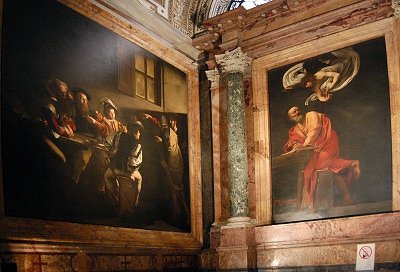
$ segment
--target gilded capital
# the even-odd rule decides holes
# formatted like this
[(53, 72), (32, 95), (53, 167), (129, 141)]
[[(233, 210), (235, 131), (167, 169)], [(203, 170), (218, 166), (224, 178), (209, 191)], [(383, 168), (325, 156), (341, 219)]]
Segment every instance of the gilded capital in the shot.
[(215, 88), (220, 86), (219, 85), (220, 76), (219, 72), (217, 68), (212, 69), (214, 70), (209, 70), (205, 71), (206, 75), (208, 80), (211, 81), (211, 88)]
[(251, 58), (247, 56), (247, 54), (242, 52), (241, 48), (239, 47), (235, 49), (234, 50), (225, 52), (225, 54), (215, 55), (215, 58), (217, 63), (221, 68), (223, 73), (234, 73), (238, 72), (244, 74), (246, 70), (247, 67), (250, 66), (251, 60)]
[(398, 19), (400, 19), (400, 0), (392, 0), (392, 7), (394, 10), (394, 16)]

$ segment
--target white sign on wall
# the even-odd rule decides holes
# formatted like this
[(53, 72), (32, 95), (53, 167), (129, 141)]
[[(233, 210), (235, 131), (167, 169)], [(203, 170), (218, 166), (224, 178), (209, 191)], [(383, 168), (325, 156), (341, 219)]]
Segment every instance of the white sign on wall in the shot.
[(357, 245), (357, 252), (356, 267), (356, 271), (372, 271), (374, 270), (375, 252), (375, 244), (359, 244), (361, 245)]

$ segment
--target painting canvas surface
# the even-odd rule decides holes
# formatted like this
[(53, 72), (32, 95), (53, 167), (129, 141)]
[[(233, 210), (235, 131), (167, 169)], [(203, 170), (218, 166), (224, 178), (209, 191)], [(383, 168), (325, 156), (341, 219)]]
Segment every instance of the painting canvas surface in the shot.
[(273, 210), (273, 222), (279, 223), (385, 212), (391, 210), (392, 173), (390, 108), (389, 101), (389, 89), (385, 45), (384, 38), (379, 38), (330, 52), (268, 71), (271, 132)]
[(187, 83), (186, 74), (134, 44), (56, 1), (41, 0), (37, 1), (4, 1), (3, 44), (2, 48), (1, 141), (5, 216), (11, 216), (123, 227), (190, 232), (189, 199), (190, 195), (188, 157)]

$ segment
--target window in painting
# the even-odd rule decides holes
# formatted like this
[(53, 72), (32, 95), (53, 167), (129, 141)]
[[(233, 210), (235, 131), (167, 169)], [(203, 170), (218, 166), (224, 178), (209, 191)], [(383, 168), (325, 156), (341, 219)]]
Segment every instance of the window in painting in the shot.
[(142, 52), (136, 52), (134, 59), (134, 77), (135, 95), (150, 102), (157, 104), (157, 96), (156, 91), (157, 93), (155, 81), (157, 80), (156, 75), (156, 71), (158, 63), (155, 59), (149, 56), (145, 56)]
[(151, 54), (142, 50), (135, 48), (123, 41), (118, 44), (118, 60), (119, 65), (118, 70), (118, 81), (119, 89), (127, 94), (139, 99), (149, 102), (158, 106), (162, 106), (161, 97), (162, 87), (161, 80), (162, 82), (161, 61)]

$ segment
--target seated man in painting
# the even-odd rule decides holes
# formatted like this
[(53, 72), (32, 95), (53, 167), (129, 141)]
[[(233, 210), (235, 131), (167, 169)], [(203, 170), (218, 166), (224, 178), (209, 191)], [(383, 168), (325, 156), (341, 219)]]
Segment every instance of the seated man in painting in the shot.
[[(138, 207), (142, 183), (142, 177), (139, 171), (142, 161), (142, 147), (139, 141), (143, 127), (140, 121), (136, 121), (136, 122), (128, 124), (127, 132), (122, 132), (115, 137), (115, 142), (116, 152), (112, 159), (110, 168), (106, 171), (105, 178), (108, 181), (115, 179), (121, 176), (129, 178), (132, 182), (133, 188), (133, 203), (131, 203), (134, 208)], [(120, 190), (124, 188), (119, 188)]]
[(76, 113), (75, 117), (76, 129), (77, 133), (86, 135), (93, 138), (96, 138), (101, 135), (106, 133), (105, 129), (95, 118), (95, 114), (90, 109), (90, 103), (89, 105), (91, 99), (88, 93), (84, 89), (78, 88), (73, 88), (74, 98), (74, 102)]
[(74, 119), (75, 115), (74, 98), (66, 83), (58, 79), (54, 79), (49, 82), (47, 87), (43, 87), (47, 92), (46, 97), (41, 98), (40, 105), (41, 103), (41, 111), (43, 119), (48, 123), (49, 127), (53, 129), (57, 133), (62, 136), (68, 137), (72, 137), (76, 128)]
[(344, 198), (344, 204), (349, 205), (353, 203), (349, 188), (352, 181), (359, 179), (361, 173), (360, 168), (359, 160), (347, 160), (339, 157), (339, 140), (335, 131), (331, 126), (331, 122), (327, 115), (315, 111), (311, 111), (306, 113), (302, 113), (299, 107), (292, 107), (288, 112), (288, 118), (296, 124), (288, 132), (289, 139), (284, 147), (284, 152), (291, 152), (307, 148), (313, 148), (313, 154), (308, 163), (304, 171), (304, 183), (302, 204), (302, 208), (308, 207), (313, 209), (314, 201), (314, 195), (317, 184), (317, 170), (328, 170), (334, 173), (334, 178), (340, 189)]
[[(90, 97), (86, 91), (80, 88), (75, 88), (73, 91), (74, 96), (75, 108), (76, 112), (75, 119), (76, 129), (75, 133), (78, 135), (84, 135), (90, 139), (94, 140), (106, 132), (101, 124), (94, 118), (94, 114), (91, 112), (89, 104), (90, 100)], [(106, 168), (106, 154), (100, 150), (96, 150), (89, 146), (85, 147), (75, 151), (74, 155), (73, 176), (72, 178), (74, 182), (78, 184), (82, 173), (86, 168), (88, 164), (91, 159), (93, 154), (97, 153), (96, 158), (100, 159), (98, 160), (97, 165), (100, 171), (103, 170), (100, 168)]]

